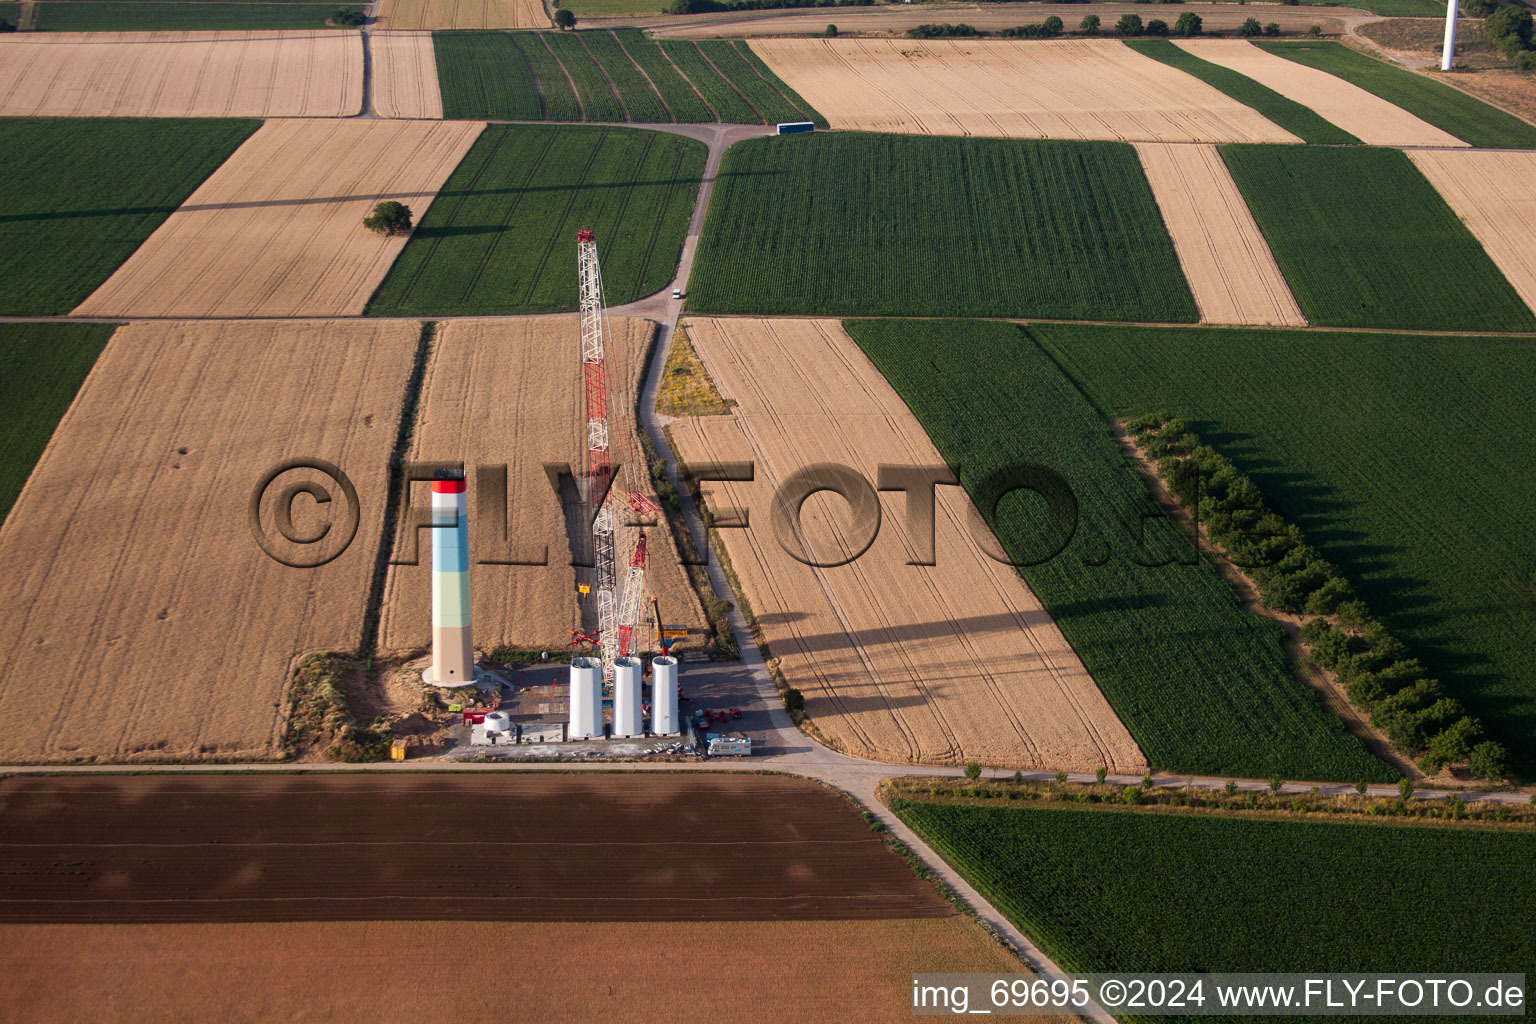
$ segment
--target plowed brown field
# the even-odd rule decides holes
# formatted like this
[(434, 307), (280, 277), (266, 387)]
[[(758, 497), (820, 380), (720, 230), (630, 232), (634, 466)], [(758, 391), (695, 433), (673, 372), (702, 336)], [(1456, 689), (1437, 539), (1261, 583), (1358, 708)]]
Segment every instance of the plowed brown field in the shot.
[(1469, 151), (1463, 152), (1411, 150), (1408, 155), (1466, 224), (1529, 307), (1536, 311), (1536, 153), (1509, 151)]
[(547, 29), (551, 27), (551, 17), (540, 0), (380, 0), (376, 23), (379, 29)]
[(350, 31), (162, 32), (22, 33), (0, 36), (0, 116), (180, 116), (347, 117), (361, 112), (363, 57), (360, 34)]
[(1138, 143), (1136, 148), (1204, 323), (1306, 326), (1306, 322), (1266, 242), (1222, 158), (1214, 146)]
[(1265, 51), (1242, 40), (1180, 40), (1175, 43), (1199, 57), (1241, 73), (1307, 107), (1369, 145), (1462, 147), (1467, 144), (1391, 103), (1343, 79)]
[[(908, 537), (902, 494), (886, 494), (878, 537), (865, 555), (840, 568), (812, 568), (791, 557), (777, 541), (770, 520), (772, 492), (787, 475), (817, 462), (842, 463), (875, 480), (877, 463), (942, 467), (943, 461), (912, 414), (835, 320), (689, 320), (689, 334), (724, 396), (739, 402), (732, 416), (677, 420), (670, 429), (683, 461), (753, 461), (757, 473), (753, 483), (705, 484), (705, 495), (717, 512), (726, 505), (748, 509), (752, 527), (720, 531), (737, 575), (790, 685), (803, 691), (814, 725), (840, 748), (852, 754), (901, 762), (954, 764), (970, 759), (1004, 766), (1142, 769), (1145, 759), (1051, 619), (1014, 570), (984, 555), (968, 535), (969, 499), (959, 487), (938, 487), (935, 566), (906, 565), (919, 546)], [(847, 504), (827, 494), (806, 501), (803, 517), (807, 546), (820, 555), (846, 546)]]
[[(416, 322), (330, 322), (273, 324), (131, 324), (115, 333), (55, 433), (0, 533), (0, 667), (0, 759), (16, 762), (274, 757), (280, 752), (284, 694), (293, 661), (305, 651), (357, 649), (381, 526), (386, 468), (419, 331)], [(267, 470), (296, 455), (324, 458), (350, 475), (362, 500), (356, 539), (344, 553), (319, 569), (293, 569), (270, 559), (258, 548), (246, 513), (250, 496)], [(294, 530), (309, 534), (325, 522), (310, 498), (294, 502)], [(264, 521), (272, 529), (270, 500)]]
[[(502, 646), (532, 649), (564, 648), (569, 641), (568, 629), (582, 626), (582, 600), (578, 594), (562, 506), (542, 467), (550, 462), (580, 469), (584, 434), (578, 319), (571, 316), (529, 319), (450, 321), (438, 327), (412, 442), (411, 459), (508, 466), (509, 518), (516, 543), (548, 547), (548, 566), (475, 564), (472, 571), (475, 644), (486, 651)], [(613, 460), (627, 460), (626, 447), (635, 450), (634, 479), (651, 488), (633, 432), (632, 406), (643, 358), (655, 330), (650, 320), (614, 318), (606, 347), (612, 393), (610, 412)], [(401, 652), (425, 649), (430, 641), (430, 559), (423, 544), (417, 565), (391, 565), (386, 586), (381, 639), (384, 649)], [(665, 527), (648, 530), (647, 592), (657, 597), (668, 620), (702, 631), (703, 614)], [(619, 530), (619, 556), (627, 565), (635, 531)], [(472, 540), (471, 559), (486, 558)], [(426, 501), (426, 484), (421, 484), (420, 500)]]
[(442, 118), (443, 112), (431, 33), (422, 31), (376, 32), (371, 34), (375, 112), (382, 118)]
[(362, 314), (366, 302), (407, 241), (405, 237), (384, 237), (363, 228), (362, 220), (379, 200), (397, 199), (411, 208), (418, 222), (438, 190), (484, 126), (480, 122), (276, 120), (265, 123), (164, 222), (125, 264), (73, 311), (74, 315), (140, 317), (353, 316)]
[(0, 791), (0, 922), (118, 922), (337, 920), (718, 921), (949, 917), (955, 910), (866, 827), (845, 796), (807, 780), (784, 775), (533, 773), (491, 776), (483, 774), (188, 777), (8, 778)]
[(1033, 41), (1028, 43), (939, 40), (826, 39), (752, 39), (750, 45), (783, 80), (826, 116), (833, 128), (909, 133), (1039, 138), (1188, 142), (1293, 142), (1300, 141), (1253, 110), (1191, 76), (1142, 55), (1114, 40)]

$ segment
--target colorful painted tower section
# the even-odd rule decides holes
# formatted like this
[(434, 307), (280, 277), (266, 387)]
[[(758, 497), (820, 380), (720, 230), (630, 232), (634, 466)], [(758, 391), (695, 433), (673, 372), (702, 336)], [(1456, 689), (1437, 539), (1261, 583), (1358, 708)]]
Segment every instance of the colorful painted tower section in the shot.
[(472, 647), (466, 481), (461, 479), (433, 480), (431, 513), (433, 612), (433, 639), (432, 664), (422, 678), (430, 685), (453, 687), (472, 684), (474, 680), (474, 659)]

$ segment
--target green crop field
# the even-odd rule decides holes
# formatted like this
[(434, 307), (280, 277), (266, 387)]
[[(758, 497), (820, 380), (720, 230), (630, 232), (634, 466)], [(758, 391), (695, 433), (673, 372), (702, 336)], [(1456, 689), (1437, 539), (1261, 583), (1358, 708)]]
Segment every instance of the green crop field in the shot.
[(1517, 775), (1536, 779), (1536, 449), (1522, 442), (1529, 425), (1529, 397), (1536, 392), (1536, 340), (1241, 330), (1135, 329), (1082, 325), (1037, 325), (1030, 329), (1100, 408), (1117, 417), (1164, 409), (1189, 419), (1193, 429), (1251, 476), (1269, 500), (1347, 575), (1376, 614), (1508, 750)]
[(761, 314), (881, 315), (999, 315), (1192, 323), (1198, 315), (1134, 148), (1121, 143), (974, 139), (844, 133), (750, 139), (727, 150), (715, 188), (691, 284), (691, 306), (700, 311)]
[(575, 85), (582, 110), (582, 121), (621, 122), (627, 119), (615, 93), (603, 71), (592, 58), (577, 37), (570, 33), (543, 33), (542, 37), (570, 76)]
[[(543, 41), (543, 33), (521, 32), (503, 35), (523, 57), (539, 91), (544, 119), (554, 121), (580, 121), (582, 114), (576, 95), (561, 63)], [(450, 69), (450, 73), (459, 76), (475, 76), (486, 72), (471, 64), (459, 64)], [(498, 116), (494, 110), (483, 116)]]
[(664, 123), (672, 121), (670, 115), (653, 87), (627, 54), (613, 34), (607, 31), (586, 31), (575, 35), (606, 73), (619, 95), (629, 121), (643, 123)]
[(0, 404), (7, 412), (0, 426), (0, 514), (2, 524), (57, 425), (114, 329), (111, 324), (56, 324), (0, 324)]
[(485, 130), (435, 199), (367, 309), (373, 315), (511, 314), (568, 311), (577, 307), (576, 230), (591, 229), (597, 233), (607, 299), (615, 306), (661, 290), (673, 278), (706, 156), (702, 143), (659, 132), (630, 129), (491, 125)]
[(807, 120), (809, 115), (795, 106), (778, 90), (773, 82), (763, 78), (752, 64), (745, 60), (735, 44), (728, 40), (712, 40), (699, 42), (700, 51), (721, 74), (730, 80), (751, 104), (765, 123)]
[(433, 32), (433, 46), (445, 118), (493, 118), (509, 120), (541, 120), (545, 116), (539, 89), (526, 59), (507, 33), (496, 31)]
[[(1422, 75), (1381, 62), (1336, 43), (1258, 42), (1259, 47), (1278, 55), (1338, 76), (1410, 112), (1425, 121), (1474, 146), (1496, 148), (1536, 148), (1536, 127), (1454, 88)], [(1443, 19), (1445, 9), (1440, 5), (1438, 12)]]
[(0, 178), (7, 186), (5, 207), (0, 219), (0, 315), (66, 314), (112, 274), (176, 207), (261, 124), (250, 119), (30, 118), (0, 120)]
[(46, 0), (37, 4), (36, 27), (37, 31), (148, 31), (321, 29), (342, 3), (272, 2), (235, 2), (213, 3), (179, 2), (135, 2), (120, 0), (109, 2), (71, 2), (67, 0)]
[(771, 70), (751, 48), (746, 40), (734, 40), (732, 44), (742, 59), (778, 92), (791, 106), (800, 120), (812, 120), (818, 128), (827, 129), (828, 124), (824, 117)]
[(1123, 42), (1138, 52), (1198, 78), (1232, 98), (1256, 110), (1274, 123), (1307, 143), (1328, 144), (1358, 144), (1360, 140), (1322, 117), (1310, 108), (1290, 99), (1247, 76), (1217, 64), (1204, 60), (1164, 39), (1130, 39)]
[[(913, 801), (900, 804), (896, 812), (1062, 968), (1071, 972), (1529, 972), (1536, 968), (1536, 890), (1523, 883), (1536, 856), (1536, 833), (1473, 827), (1223, 817), (1203, 814), (1013, 806), (1000, 807)], [(1412, 884), (1392, 884), (1391, 877), (1413, 876)]]
[(763, 119), (732, 84), (727, 81), (710, 65), (693, 41), (668, 39), (660, 41), (661, 49), (685, 77), (689, 79), (713, 110), (718, 120), (727, 123), (757, 124), (764, 123)]
[(645, 73), (668, 107), (672, 120), (679, 123), (711, 122), (715, 120), (713, 113), (703, 101), (697, 92), (666, 57), (656, 43), (648, 38), (639, 29), (620, 29), (615, 31), (615, 37), (629, 56)]
[(1536, 329), (1536, 319), (1470, 232), (1403, 152), (1387, 148), (1239, 145), (1222, 147), (1223, 156), (1308, 321), (1323, 325), (1459, 331), (1525, 331)]
[(0, 21), (13, 26), (17, 25), (20, 11), (20, 5), (16, 3), (0, 3)]
[[(867, 320), (848, 322), (850, 333), (906, 402), (973, 497), (1016, 562), (1035, 562), (1020, 571), (1058, 625), (1153, 766), (1171, 771), (1210, 775), (1326, 780), (1393, 779), (1395, 771), (1369, 753), (1290, 671), (1278, 625), (1246, 611), (1208, 558), (1195, 559), (1167, 521), (1149, 517), (1157, 507), (1097, 411), (1023, 327), (999, 322)], [(1053, 520), (1042, 499), (990, 501), (986, 483), (993, 473), (1017, 466), (1038, 466), (1060, 476), (1075, 496), (1075, 514), (1060, 500)], [(1065, 548), (1049, 557), (1075, 521)]]

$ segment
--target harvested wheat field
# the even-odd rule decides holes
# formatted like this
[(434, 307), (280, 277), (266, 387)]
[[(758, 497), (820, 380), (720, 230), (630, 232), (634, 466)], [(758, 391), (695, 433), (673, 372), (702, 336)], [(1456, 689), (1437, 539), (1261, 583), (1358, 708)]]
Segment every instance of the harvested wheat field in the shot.
[(551, 27), (551, 17), (540, 0), (379, 0), (376, 28), (386, 30), (421, 29), (547, 29)]
[(1477, 238), (1490, 257), (1529, 307), (1536, 312), (1536, 152), (1506, 151), (1470, 151), (1462, 152), (1410, 150), (1408, 155)]
[(1236, 71), (1307, 107), (1368, 145), (1405, 146), (1464, 147), (1464, 142), (1391, 103), (1343, 79), (1265, 51), (1243, 40), (1195, 40), (1176, 40), (1176, 44), (1200, 58)]
[(484, 126), (479, 122), (278, 120), (265, 123), (167, 219), (113, 275), (72, 312), (81, 316), (187, 317), (357, 316), (407, 241), (406, 236), (386, 237), (367, 230), (361, 222), (377, 202), (390, 198), (407, 204), (418, 219)]
[[(731, 416), (677, 420), (669, 428), (683, 462), (753, 461), (757, 472), (751, 483), (704, 483), (705, 497), (718, 516), (725, 507), (746, 508), (752, 528), (719, 530), (745, 593), (790, 686), (801, 690), (814, 725), (833, 746), (851, 754), (899, 762), (954, 764), (970, 759), (1010, 767), (1141, 770), (1147, 762), (1055, 625), (1014, 569), (983, 554), (967, 530), (973, 506), (960, 487), (937, 487), (934, 567), (905, 564), (924, 549), (908, 536), (903, 495), (885, 494), (878, 535), (865, 555), (837, 568), (811, 568), (787, 554), (771, 524), (771, 493), (788, 475), (815, 463), (842, 463), (875, 480), (877, 463), (943, 467), (943, 460), (917, 421), (836, 320), (690, 319), (689, 334), (724, 396), (739, 403)], [(812, 496), (803, 507), (804, 534), (786, 546), (802, 543), (822, 561), (846, 548), (847, 503), (828, 494)]]
[[(381, 525), (386, 468), (418, 335), (416, 322), (135, 323), (117, 330), (65, 415), (0, 532), (0, 555), (10, 567), (0, 586), (0, 757), (9, 762), (124, 761), (270, 758), (281, 753), (282, 699), (293, 660), (306, 651), (358, 648)], [(349, 474), (360, 497), (360, 520), (353, 543), (330, 563), (314, 569), (289, 568), (264, 554), (254, 538), (246, 507), (261, 477), (282, 460), (297, 456), (325, 458)], [(308, 497), (293, 502), (293, 532), (310, 535), (328, 522)], [(292, 560), (330, 551), (278, 543), (277, 551)], [(294, 471), (276, 481), (280, 489), (316, 477)], [(270, 537), (275, 529), (271, 499), (261, 510)], [(333, 536), (342, 538), (346, 524), (338, 515)]]
[[(585, 434), (578, 320), (574, 315), (536, 319), (448, 321), (437, 328), (409, 456), (414, 460), (507, 465), (510, 528), (515, 542), (534, 549), (548, 548), (548, 566), (477, 564), (493, 554), (477, 549), (473, 530), (471, 540), (474, 639), (480, 648), (560, 649), (570, 643), (568, 629), (582, 627), (583, 601), (579, 599), (563, 507), (542, 466), (551, 463), (580, 468)], [(649, 320), (614, 318), (607, 341), (613, 460), (630, 461), (632, 449), (635, 473), (628, 478), (651, 490), (630, 415), (643, 359), (655, 328)], [(401, 653), (426, 649), (430, 641), (430, 556), (423, 546), (416, 565), (391, 565), (385, 592), (380, 646)], [(665, 527), (648, 530), (647, 591), (657, 597), (668, 618), (696, 630), (703, 629), (704, 615)], [(618, 555), (627, 565), (635, 531), (619, 530)], [(425, 503), (427, 484), (419, 484), (419, 498)], [(397, 545), (396, 558), (405, 557), (405, 548)]]
[[(501, 1024), (514, 1019), (566, 1024), (600, 1021), (665, 1021), (677, 1024), (713, 1024), (722, 1018), (721, 1002), (696, 993), (729, 992), (729, 1020), (746, 1024), (892, 1021), (909, 1017), (913, 972), (1028, 972), (971, 918), (959, 917), (859, 921), (675, 922), (417, 922), (131, 925), (0, 925), (0, 999), (18, 1019), (40, 1024), (109, 1020), (126, 1024), (283, 1021), (437, 1021), (449, 1018), (463, 1024)], [(786, 961), (792, 962), (793, 987), (785, 986)], [(1062, 1024), (1070, 1018), (1041, 1018), (1041, 1024)]]
[(400, 32), (375, 32), (371, 34), (375, 112), (381, 117), (441, 119), (443, 111), (431, 33), (426, 31), (404, 31)]
[(239, 31), (22, 33), (0, 36), (0, 116), (164, 116), (350, 117), (362, 111), (363, 55), (360, 35), (354, 31)]
[(1174, 244), (1183, 271), (1198, 306), (1202, 322), (1222, 324), (1282, 325), (1305, 326), (1306, 322), (1266, 242), (1216, 147), (1208, 145), (1137, 143), (1136, 150)]
[(750, 45), (784, 81), (827, 117), (833, 128), (924, 134), (1102, 140), (1191, 142), (1291, 142), (1300, 141), (1253, 110), (1195, 78), (1134, 51), (1115, 40), (1072, 40), (1035, 42), (849, 39), (752, 39)]

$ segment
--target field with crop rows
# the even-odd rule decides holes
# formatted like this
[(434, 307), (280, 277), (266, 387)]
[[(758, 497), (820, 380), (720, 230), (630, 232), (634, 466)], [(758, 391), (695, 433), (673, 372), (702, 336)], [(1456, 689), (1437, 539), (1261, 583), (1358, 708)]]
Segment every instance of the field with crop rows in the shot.
[(715, 116), (696, 90), (679, 72), (676, 67), (662, 52), (658, 44), (650, 39), (640, 29), (619, 29), (613, 34), (631, 60), (643, 71), (668, 108), (672, 120), (679, 123), (714, 122)]
[(577, 39), (606, 74), (621, 100), (628, 121), (643, 123), (664, 123), (673, 120), (660, 97), (611, 32), (598, 31), (575, 34), (571, 37)]
[[(1292, 676), (1276, 625), (1247, 612), (1207, 559), (1192, 561), (1188, 543), (1166, 521), (1148, 517), (1156, 507), (1097, 411), (1023, 328), (1008, 324), (955, 321), (851, 321), (847, 328), (918, 417), (947, 463), (953, 466), (1009, 554), (1018, 562), (1036, 562), (1020, 572), (1055, 620), (1152, 765), (1170, 771), (1214, 775), (1345, 780), (1395, 778), (1394, 771), (1376, 759)], [(991, 473), (1017, 465), (1038, 465), (1060, 475), (1075, 498), (1058, 498), (1052, 506), (1012, 499), (1000, 504), (986, 496)]]
[(1124, 44), (1146, 56), (1198, 78), (1232, 98), (1253, 108), (1270, 120), (1307, 143), (1324, 144), (1358, 144), (1360, 139), (1326, 120), (1313, 110), (1240, 73), (1203, 59), (1177, 46), (1169, 39), (1127, 39)]
[(582, 110), (582, 121), (621, 122), (627, 120), (620, 104), (602, 69), (592, 58), (575, 35), (568, 33), (542, 33), (541, 37), (564, 68), (576, 88), (578, 100)]
[(1336, 75), (1402, 108), (1471, 145), (1492, 148), (1536, 148), (1536, 127), (1443, 83), (1366, 56), (1335, 42), (1306, 43), (1268, 41), (1255, 44), (1276, 55)]
[[(1239, 972), (1328, 970), (1370, 972), (1417, 971), (1530, 971), (1536, 968), (1536, 894), (1516, 882), (1536, 857), (1536, 834), (1481, 828), (1223, 817), (1201, 814), (985, 806), (916, 801), (899, 806), (898, 813), (1063, 969), (1074, 972)], [(1413, 885), (1384, 884), (1384, 873), (1411, 871)]]
[(715, 113), (717, 120), (728, 123), (755, 124), (764, 121), (735, 86), (720, 75), (707, 60), (693, 41), (668, 39), (659, 43), (664, 54), (696, 88)]
[(713, 196), (692, 280), (691, 307), (721, 313), (857, 315), (988, 315), (1193, 322), (1198, 314), (1135, 150), (1125, 144), (952, 138), (842, 133), (747, 140), (727, 150)]
[(337, 3), (247, 2), (199, 3), (195, 2), (71, 2), (67, 0), (45, 0), (36, 4), (36, 31), (144, 31), (247, 30), (264, 29), (287, 30), (328, 28), (327, 21), (337, 9)]
[(440, 191), (367, 308), (374, 315), (491, 314), (551, 312), (577, 308), (575, 233), (579, 228), (596, 231), (608, 303), (618, 305), (658, 291), (673, 278), (706, 155), (703, 144), (669, 134), (634, 129), (489, 125)]
[(0, 315), (66, 314), (100, 284), (261, 124), (256, 120), (88, 119), (7, 119), (0, 122), (0, 180), (6, 181), (6, 216), (0, 220)]
[(1029, 328), (1100, 408), (1117, 417), (1162, 409), (1187, 417), (1200, 436), (1231, 458), (1351, 581), (1370, 606), (1509, 752), (1518, 775), (1536, 777), (1536, 485), (1536, 458), (1529, 445), (1511, 442), (1529, 433), (1528, 397), (1536, 390), (1536, 347), (1529, 340), (1038, 325)]
[[(494, 31), (436, 32), (431, 35), (445, 118), (502, 118), (503, 120), (539, 120), (545, 117), (544, 89), (534, 76), (529, 61), (507, 33)], [(574, 100), (567, 86), (558, 100), (554, 113), (559, 114), (558, 101), (571, 96), (571, 111), (574, 112)]]
[(1524, 331), (1536, 328), (1536, 319), (1463, 223), (1402, 151), (1370, 147), (1228, 146), (1221, 152), (1308, 321), (1320, 325), (1463, 331)]
[(0, 405), (7, 413), (0, 425), (0, 524), (4, 520), (42, 451), (112, 332), (112, 324), (40, 324), (0, 324)]
[(809, 108), (802, 109), (790, 100), (772, 83), (761, 76), (757, 69), (743, 57), (744, 43), (728, 40), (709, 40), (699, 42), (700, 52), (720, 74), (733, 83), (741, 94), (754, 108), (763, 122), (770, 123), (809, 120), (810, 116)]

